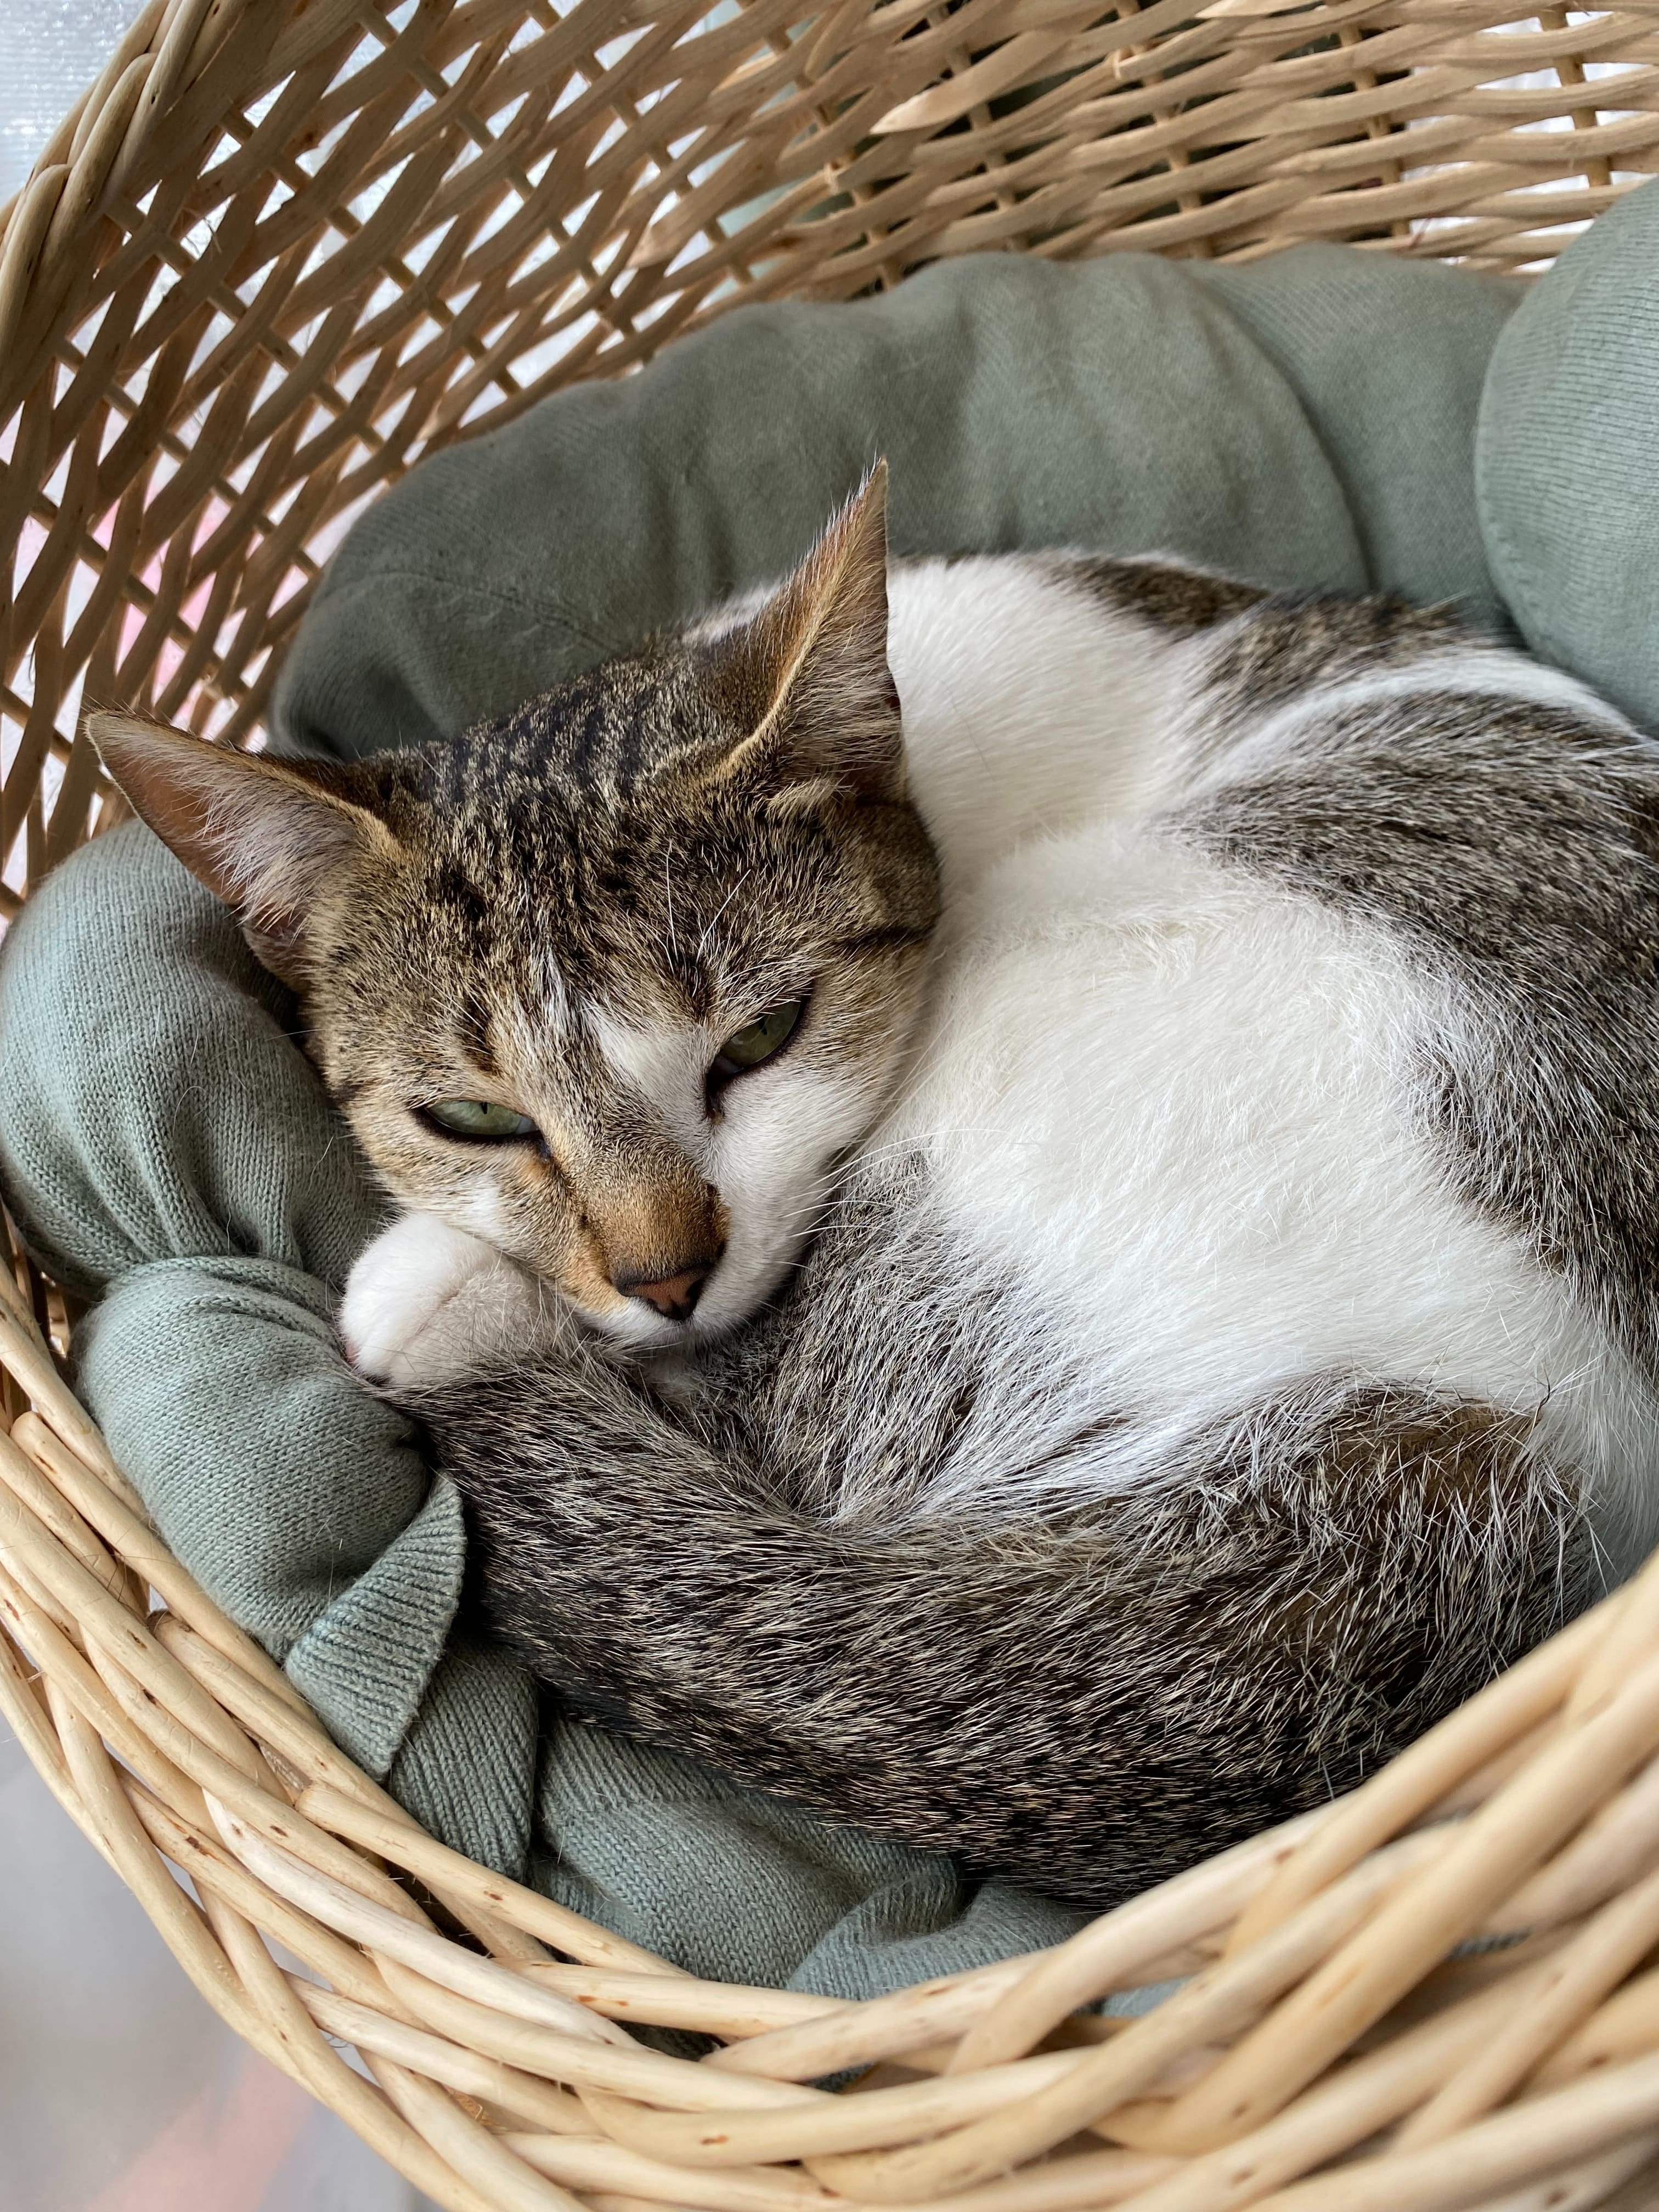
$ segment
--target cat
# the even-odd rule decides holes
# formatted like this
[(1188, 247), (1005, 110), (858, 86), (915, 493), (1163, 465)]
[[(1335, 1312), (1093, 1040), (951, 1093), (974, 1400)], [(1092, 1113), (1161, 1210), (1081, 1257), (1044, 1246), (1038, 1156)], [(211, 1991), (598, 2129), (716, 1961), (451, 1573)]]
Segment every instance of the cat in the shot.
[(786, 582), (647, 643), (447, 745), (335, 766), (239, 755), (119, 715), (90, 724), (111, 775), (300, 996), (309, 1050), (373, 1170), (405, 1210), (353, 1271), (341, 1324), (359, 1369), (413, 1411), (468, 1510), (471, 1602), (533, 1669), (593, 1717), (813, 1805), (1092, 1910), (1356, 1782), (1589, 1601), (1606, 1577), (1589, 1513), (1634, 1553), (1653, 1540), (1659, 1415), (1659, 750), (1578, 682), (1399, 601), (1289, 598), (1169, 562), (1062, 553), (889, 562), (880, 467)]

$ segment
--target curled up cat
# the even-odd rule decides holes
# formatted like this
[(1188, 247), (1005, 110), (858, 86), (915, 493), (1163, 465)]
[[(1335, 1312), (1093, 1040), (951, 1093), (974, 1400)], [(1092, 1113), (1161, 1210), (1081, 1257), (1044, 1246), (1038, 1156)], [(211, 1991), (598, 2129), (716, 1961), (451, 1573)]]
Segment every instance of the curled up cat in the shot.
[(1092, 1908), (1356, 1782), (1589, 1601), (1603, 1577), (1589, 1519), (1650, 1543), (1659, 1410), (1659, 750), (1579, 683), (1390, 600), (1291, 599), (1163, 562), (1054, 554), (889, 562), (879, 468), (790, 578), (436, 748), (336, 766), (239, 755), (118, 715), (93, 721), (103, 759), (138, 811), (239, 916), (258, 957), (295, 989), (316, 1066), (403, 1217), (362, 1255), (341, 1317), (357, 1366), (412, 1412), (467, 1504), (472, 1601), (532, 1668), (599, 1719), (818, 1808)]

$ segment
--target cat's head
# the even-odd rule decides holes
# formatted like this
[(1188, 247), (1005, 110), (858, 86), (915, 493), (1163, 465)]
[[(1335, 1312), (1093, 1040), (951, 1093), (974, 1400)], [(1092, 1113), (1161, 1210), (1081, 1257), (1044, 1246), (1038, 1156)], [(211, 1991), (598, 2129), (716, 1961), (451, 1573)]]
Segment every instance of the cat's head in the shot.
[(894, 1084), (914, 1024), (939, 894), (933, 848), (905, 793), (899, 702), (886, 660), (884, 475), (878, 470), (786, 584), (741, 621), (653, 641), (443, 747), (342, 767), (245, 756), (117, 714), (93, 717), (90, 730), (113, 779), (175, 854), (234, 910), (256, 954), (300, 996), (311, 1054), (374, 1169), (397, 1200), (477, 1232), (545, 1277), (596, 1329), (647, 1347), (733, 1327), (776, 1288), (808, 1235), (839, 1159), (867, 1133)]

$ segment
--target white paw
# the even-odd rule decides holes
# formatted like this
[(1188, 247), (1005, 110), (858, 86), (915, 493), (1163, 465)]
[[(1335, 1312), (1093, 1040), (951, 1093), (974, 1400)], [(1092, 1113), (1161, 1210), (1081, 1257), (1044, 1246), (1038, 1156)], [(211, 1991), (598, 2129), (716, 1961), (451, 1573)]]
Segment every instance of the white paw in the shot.
[(439, 1384), (526, 1352), (558, 1328), (556, 1302), (544, 1283), (490, 1244), (428, 1213), (404, 1216), (366, 1247), (350, 1273), (339, 1312), (338, 1327), (348, 1358), (365, 1377), (395, 1386)]

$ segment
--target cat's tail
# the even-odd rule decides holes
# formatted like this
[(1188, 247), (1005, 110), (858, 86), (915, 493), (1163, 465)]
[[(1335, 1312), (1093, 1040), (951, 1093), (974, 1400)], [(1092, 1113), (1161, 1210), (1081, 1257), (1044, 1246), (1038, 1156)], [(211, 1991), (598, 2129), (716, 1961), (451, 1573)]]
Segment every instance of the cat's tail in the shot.
[(759, 1485), (599, 1367), (512, 1376), (433, 1395), (420, 1407), (438, 1456), (467, 1497), (482, 1601), (492, 1622), (538, 1672), (644, 1738), (704, 1757), (741, 1778), (1094, 1909), (1104, 1906), (1206, 1854), (1355, 1784), (1591, 1599), (1595, 1555), (1573, 1486), (1551, 1462), (1529, 1418), (1420, 1389), (1323, 1376), (1188, 1434), (1158, 1481), (1086, 1507), (981, 1524), (940, 1519), (878, 1533), (788, 1514)]

